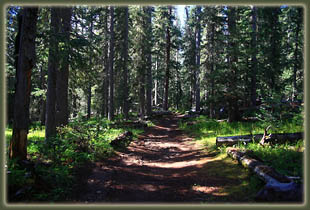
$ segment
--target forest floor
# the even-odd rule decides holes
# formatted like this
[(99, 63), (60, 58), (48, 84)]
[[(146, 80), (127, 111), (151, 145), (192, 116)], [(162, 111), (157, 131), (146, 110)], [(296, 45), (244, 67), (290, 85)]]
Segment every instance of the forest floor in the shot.
[(254, 193), (249, 188), (244, 180), (250, 179), (249, 173), (235, 162), (222, 157), (215, 152), (211, 152), (205, 147), (199, 144), (191, 137), (178, 128), (178, 122), (182, 116), (180, 115), (168, 115), (156, 120), (154, 126), (146, 128), (144, 132), (125, 149), (116, 153), (113, 157), (89, 165), (80, 170), (79, 183), (74, 190), (76, 194), (74, 199), (76, 202), (91, 203), (135, 203), (139, 204), (147, 202), (150, 203), (171, 203), (232, 202), (252, 202)]

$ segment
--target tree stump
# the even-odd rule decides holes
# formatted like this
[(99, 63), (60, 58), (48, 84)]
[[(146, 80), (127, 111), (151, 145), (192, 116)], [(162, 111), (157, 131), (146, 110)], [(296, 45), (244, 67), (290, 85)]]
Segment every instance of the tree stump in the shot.
[(110, 142), (110, 144), (113, 148), (122, 147), (126, 145), (126, 144), (132, 140), (133, 133), (131, 131), (127, 131), (125, 132)]

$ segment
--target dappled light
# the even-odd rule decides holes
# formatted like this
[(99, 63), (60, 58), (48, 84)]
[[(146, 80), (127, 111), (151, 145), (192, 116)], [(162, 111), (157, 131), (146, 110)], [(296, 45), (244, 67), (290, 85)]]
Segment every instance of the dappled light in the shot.
[[(247, 172), (242, 170), (239, 166), (234, 163), (223, 159), (215, 153), (209, 153), (205, 151), (189, 137), (184, 133), (175, 127), (179, 121), (179, 116), (175, 115), (159, 120), (154, 126), (150, 127), (125, 149), (117, 152), (117, 155), (103, 161), (95, 163), (97, 164), (87, 181), (87, 188), (80, 189), (86, 194), (82, 194), (78, 201), (96, 202), (100, 202), (100, 196), (105, 196), (104, 202), (188, 202), (217, 201), (234, 200), (234, 195), (230, 192), (232, 188), (238, 188), (242, 180), (247, 178)], [(240, 174), (235, 177), (231, 177), (232, 174)], [(101, 189), (99, 194), (97, 189)]]
[(282, 202), (302, 202), (304, 198), (305, 170), (303, 164), (307, 164), (304, 126), (305, 114), (303, 90), (304, 86), (305, 8), (299, 5), (137, 5), (81, 5), (57, 6), (52, 5), (39, 5), (26, 6), (15, 4), (3, 6), (5, 33), (5, 76), (7, 97), (3, 101), (6, 105), (6, 113), (1, 113), (3, 124), (7, 123), (3, 145), (5, 157), (5, 173), (6, 197), (9, 205), (17, 203), (26, 204), (34, 202), (50, 204), (67, 203), (82, 204), (153, 203), (186, 204)]

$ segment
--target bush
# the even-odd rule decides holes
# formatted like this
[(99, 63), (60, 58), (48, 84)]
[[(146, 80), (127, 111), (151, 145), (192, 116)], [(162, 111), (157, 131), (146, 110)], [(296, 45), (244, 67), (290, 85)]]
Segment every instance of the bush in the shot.
[[(112, 140), (125, 131), (124, 128), (110, 128), (111, 122), (103, 118), (93, 118), (86, 120), (79, 118), (65, 126), (57, 128), (58, 135), (54, 138), (50, 138), (48, 142), (45, 141), (45, 133), (44, 126), (39, 126), (34, 122), (28, 135), (28, 154), (34, 170), (31, 173), (19, 165), (16, 160), (12, 160), (8, 159), (7, 167), (8, 173), (8, 181), (10, 190), (9, 201), (60, 201), (65, 199), (71, 192), (72, 184), (75, 180), (73, 174), (75, 169), (88, 162), (108, 157), (112, 155), (114, 151), (110, 144)], [(8, 128), (6, 132), (7, 140), (11, 137), (12, 130)], [(125, 129), (134, 132), (134, 136), (143, 131), (136, 129)], [(17, 191), (23, 192), (23, 196), (15, 197)], [(29, 185), (29, 189), (24, 187)], [(43, 184), (40, 184), (41, 180)]]

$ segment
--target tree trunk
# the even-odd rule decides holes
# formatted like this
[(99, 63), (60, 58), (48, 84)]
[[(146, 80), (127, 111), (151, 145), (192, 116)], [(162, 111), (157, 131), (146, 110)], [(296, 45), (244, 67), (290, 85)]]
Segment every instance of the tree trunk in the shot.
[(200, 51), (201, 33), (201, 24), (200, 19), (201, 7), (199, 6), (197, 6), (197, 15), (197, 29), (196, 35), (197, 33), (196, 46), (196, 61), (195, 82), (195, 105), (196, 105), (195, 109), (196, 111), (200, 111)]
[(256, 59), (257, 51), (257, 18), (256, 20), (257, 14), (257, 10), (255, 6), (253, 6), (252, 9), (252, 31), (253, 29), (252, 36), (251, 44), (252, 52), (252, 57), (251, 64), (252, 62), (251, 69), (251, 102), (253, 107), (257, 106), (256, 105), (256, 97), (257, 99), (256, 92), (256, 83), (257, 65), (257, 57)]
[(124, 73), (123, 77), (124, 83), (124, 90), (123, 107), (123, 112), (125, 119), (128, 119), (129, 105), (128, 97), (129, 97), (128, 77), (128, 38), (128, 20), (129, 16), (128, 7), (126, 7), (125, 10), (125, 27), (124, 34), (125, 32), (124, 39), (124, 47), (123, 52), (124, 64)]
[(21, 22), (18, 30), (19, 36), (16, 36), (20, 39), (15, 41), (18, 43), (18, 52), (16, 60), (16, 81), (15, 100), (14, 107), (14, 116), (13, 133), (12, 137), (10, 141), (9, 152), (9, 157), (12, 158), (27, 159), (27, 137), (29, 126), (29, 107), (31, 87), (31, 71), (35, 64), (35, 60), (36, 56), (35, 51), (35, 47), (36, 29), (38, 8), (24, 7), (21, 12)]
[(60, 10), (61, 26), (61, 33), (63, 34), (65, 47), (64, 46), (64, 50), (59, 54), (61, 55), (60, 62), (60, 67), (58, 71), (57, 70), (56, 91), (56, 125), (59, 126), (67, 125), (68, 123), (69, 114), (68, 105), (68, 88), (69, 68), (69, 64), (70, 48), (69, 43), (70, 39), (71, 23), (72, 9), (70, 8), (61, 8)]
[(78, 114), (77, 110), (78, 106), (77, 108), (77, 95), (73, 93), (72, 95), (73, 101), (73, 106), (72, 104), (73, 111), (72, 109), (73, 115), (74, 118), (77, 117), (77, 112)]
[(56, 135), (56, 90), (57, 70), (59, 66), (58, 55), (58, 44), (57, 35), (59, 32), (60, 19), (59, 18), (59, 8), (52, 8), (51, 11), (51, 33), (49, 50), (48, 65), (48, 85), (47, 90), (46, 113), (46, 121), (45, 126), (46, 124), (45, 135), (46, 141), (49, 141), (49, 138), (52, 137)]
[[(211, 44), (212, 48), (211, 55), (210, 74), (211, 76), (214, 72), (215, 62), (215, 42), (214, 38), (215, 34), (215, 25), (213, 22), (211, 25), (211, 32), (212, 30), (211, 37)], [(211, 86), (211, 94), (210, 111), (210, 118), (214, 118), (215, 117), (214, 110), (214, 94), (215, 96), (214, 90), (215, 92), (214, 85), (214, 79), (215, 78), (211, 77), (211, 82), (210, 80)]]
[(147, 87), (146, 93), (147, 97), (146, 98), (147, 102), (146, 103), (146, 112), (148, 116), (150, 116), (152, 111), (152, 59), (151, 55), (152, 47), (151, 43), (152, 35), (152, 19), (151, 21), (152, 15), (152, 9), (153, 8), (149, 7), (147, 9), (147, 40), (149, 40), (149, 42), (147, 48), (147, 80), (146, 89)]
[[(234, 136), (216, 137), (216, 146), (220, 146), (224, 145), (229, 146), (235, 145), (239, 143), (250, 143), (253, 141), (257, 143), (263, 138), (264, 134), (256, 134), (254, 135), (248, 135)], [(273, 144), (281, 144), (289, 142), (291, 143), (295, 142), (304, 138), (304, 134), (300, 132), (298, 133), (280, 133), (270, 134), (269, 139), (266, 140), (266, 142), (269, 142)]]
[[(177, 88), (177, 92), (176, 107), (178, 109), (180, 109), (181, 97), (182, 93), (181, 82), (179, 69), (177, 67), (176, 72)], [(176, 62), (178, 65), (179, 60), (178, 62), (178, 57), (179, 53), (177, 50), (176, 55)]]
[(229, 38), (229, 52), (228, 57), (229, 71), (230, 69), (229, 75), (230, 79), (229, 77), (228, 87), (229, 95), (227, 99), (228, 105), (228, 122), (238, 121), (240, 117), (238, 104), (237, 97), (238, 95), (236, 83), (237, 79), (237, 70), (238, 52), (236, 42), (235, 40), (237, 35), (236, 26), (236, 10), (233, 6), (229, 8), (228, 19), (228, 27), (230, 35)]
[[(44, 97), (41, 98), (41, 104), (40, 102), (41, 108), (41, 118), (40, 116), (41, 125), (45, 125), (45, 121), (46, 109), (46, 99), (45, 101)], [(42, 90), (46, 88), (45, 85), (45, 80), (44, 78), (45, 76), (42, 65), (40, 71), (41, 88)]]
[(302, 18), (302, 13), (300, 8), (297, 9), (298, 13), (298, 17), (296, 21), (296, 25), (295, 38), (295, 44), (294, 57), (294, 61), (293, 78), (293, 100), (296, 100), (297, 98), (298, 93), (297, 88), (297, 77), (298, 63), (299, 65), (298, 58), (298, 40), (300, 29), (300, 23), (299, 19), (301, 16)]
[(154, 83), (155, 83), (154, 86), (155, 84), (154, 90), (155, 88), (154, 97), (154, 102), (156, 107), (158, 104), (158, 78), (157, 80), (158, 74), (158, 57), (156, 56), (155, 66), (156, 76)]
[(91, 115), (91, 98), (92, 94), (91, 93), (91, 89), (92, 87), (90, 83), (91, 83), (89, 80), (89, 84), (87, 88), (87, 119), (90, 119)]
[(109, 42), (107, 34), (108, 34), (108, 16), (109, 12), (107, 7), (106, 9), (105, 16), (105, 21), (104, 19), (105, 25), (104, 24), (105, 38), (105, 45), (103, 50), (104, 60), (104, 71), (103, 90), (102, 89), (103, 96), (103, 103), (102, 112), (104, 117), (108, 117), (109, 103), (109, 59), (108, 54), (109, 46)]
[[(90, 52), (89, 63), (89, 67), (91, 71), (91, 73), (89, 75), (89, 79), (88, 83), (89, 82), (87, 90), (87, 119), (90, 119), (91, 115), (91, 105), (92, 91), (91, 93), (92, 83), (91, 75), (92, 71), (92, 50), (90, 49), (89, 48)], [(94, 17), (91, 17), (90, 35), (90, 40), (92, 40), (93, 30), (93, 20), (92, 18)]]
[(170, 58), (171, 38), (170, 31), (171, 23), (172, 7), (170, 6), (169, 5), (168, 23), (168, 25), (166, 31), (166, 70), (165, 81), (165, 85), (164, 100), (163, 109), (167, 111), (169, 107), (168, 103), (169, 89), (170, 68)]
[(270, 80), (269, 82), (270, 86), (270, 96), (274, 95), (274, 93), (278, 91), (279, 83), (276, 81), (277, 75), (281, 70), (279, 69), (281, 68), (280, 63), (280, 52), (281, 50), (279, 37), (279, 23), (278, 19), (279, 13), (279, 8), (272, 8), (272, 12), (270, 16), (270, 21), (272, 29), (272, 31), (270, 35), (270, 49), (271, 53), (269, 59), (271, 63), (271, 74), (269, 74)]
[(110, 41), (109, 60), (109, 107), (108, 118), (109, 120), (113, 120), (114, 118), (114, 72), (113, 68), (114, 62), (114, 44), (115, 40), (114, 33), (114, 8), (112, 5), (110, 8), (110, 32), (111, 36)]
[(145, 77), (144, 72), (139, 74), (139, 83), (140, 81), (139, 95), (140, 107), (139, 114), (141, 119), (143, 119), (145, 115)]

